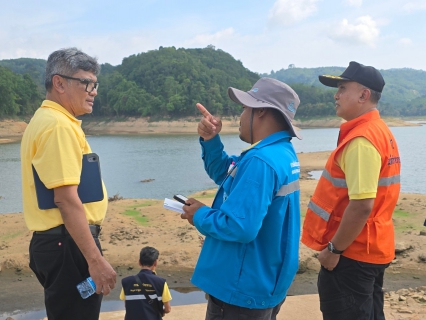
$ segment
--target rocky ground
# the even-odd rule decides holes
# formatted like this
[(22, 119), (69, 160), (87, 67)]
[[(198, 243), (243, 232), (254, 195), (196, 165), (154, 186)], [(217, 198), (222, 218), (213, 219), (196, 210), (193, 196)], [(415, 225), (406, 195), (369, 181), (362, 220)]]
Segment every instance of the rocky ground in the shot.
[[(160, 254), (159, 274), (166, 278), (171, 288), (182, 290), (193, 290), (189, 280), (200, 250), (200, 244), (197, 231), (177, 214), (162, 208), (162, 201), (145, 199), (123, 199), (110, 202), (108, 211), (101, 234), (101, 239), (107, 260), (112, 264), (117, 271), (120, 278), (136, 272), (138, 253), (143, 246), (150, 245), (159, 249)], [(424, 289), (426, 285), (426, 259), (425, 255), (426, 235), (423, 225), (423, 219), (426, 203), (426, 197), (422, 195), (403, 194), (400, 198), (395, 216), (397, 247), (396, 258), (388, 269), (385, 276), (386, 306), (389, 315), (388, 319), (426, 319), (426, 310)], [(0, 242), (0, 310), (0, 314), (17, 310), (37, 310), (43, 307), (42, 291), (40, 286), (28, 268), (28, 258), (27, 249), (31, 234), (26, 228), (22, 213), (1, 215)], [(319, 268), (316, 253), (302, 245), (300, 252), (300, 269), (295, 282), (288, 294), (294, 295), (316, 293), (316, 275)], [(317, 182), (303, 178), (301, 182), (303, 212)], [(212, 201), (214, 190), (194, 194), (196, 198), (208, 204)], [(314, 163), (307, 158), (326, 158), (327, 152), (310, 157), (306, 154), (300, 157), (306, 168)], [(119, 285), (106, 299), (118, 300)]]
[[(120, 199), (118, 194), (115, 201), (111, 201), (101, 235), (101, 239), (107, 260), (112, 264), (120, 278), (136, 272), (138, 253), (143, 246), (150, 245), (158, 248), (161, 254), (158, 274), (166, 278), (171, 288), (182, 290), (194, 290), (189, 280), (201, 249), (197, 231), (175, 213), (162, 208), (162, 201), (149, 199)], [(426, 229), (423, 225), (426, 209), (426, 195), (414, 194), (401, 194), (394, 216), (397, 247), (396, 258), (387, 270), (385, 277), (386, 305), (387, 319), (426, 319)], [(0, 320), (3, 313), (18, 310), (35, 310), (43, 308), (43, 297), (41, 288), (28, 266), (28, 245), (31, 234), (26, 228), (22, 213), (0, 214)], [(295, 295), (316, 293), (316, 275), (319, 268), (316, 253), (302, 245), (300, 252), (300, 270), (288, 294)], [(322, 169), (330, 152), (299, 154), (302, 169), (301, 190), (301, 206), (303, 215), (317, 182), (308, 178), (308, 171)], [(19, 140), (26, 125), (24, 122), (2, 121), (0, 125), (0, 143), (18, 139)], [(214, 190), (197, 193), (193, 196), (209, 205), (213, 198)], [(196, 123), (189, 121), (179, 124), (175, 123), (176, 128), (196, 127)], [(106, 299), (117, 300), (120, 289), (118, 285)], [(151, 125), (153, 132), (160, 133), (170, 132), (157, 126)], [(110, 125), (112, 134), (120, 133), (119, 124)], [(238, 124), (233, 120), (229, 127), (238, 132)], [(100, 129), (93, 134), (105, 134)], [(309, 124), (320, 127), (319, 123)]]
[(388, 315), (387, 319), (408, 319), (415, 320), (426, 319), (426, 286), (421, 286), (421, 287), (405, 289), (400, 289), (396, 291), (385, 292), (385, 307), (387, 310)]

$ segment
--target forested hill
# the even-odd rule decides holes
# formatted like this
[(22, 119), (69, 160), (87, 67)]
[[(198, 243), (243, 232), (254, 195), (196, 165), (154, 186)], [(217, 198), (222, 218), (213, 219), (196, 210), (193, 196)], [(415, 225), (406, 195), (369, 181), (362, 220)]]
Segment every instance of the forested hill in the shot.
[[(404, 68), (396, 69), (380, 70), (385, 80), (386, 84), (382, 94), (381, 103), (382, 113), (386, 113), (390, 115), (406, 115), (406, 116), (419, 114), (426, 115), (426, 71)], [(288, 69), (282, 69), (276, 72), (272, 71), (271, 74), (264, 74), (261, 76), (268, 76), (290, 84), (303, 84), (320, 88), (325, 88), (318, 80), (318, 75), (341, 75), (346, 67), (330, 67), (308, 68), (297, 68), (291, 65)]]
[[(212, 113), (220, 115), (239, 115), (242, 108), (234, 103), (227, 97), (227, 87), (232, 86), (246, 91), (262, 76), (273, 77), (290, 84), (300, 96), (301, 102), (296, 118), (327, 116), (335, 114), (333, 95), (335, 90), (321, 85), (318, 80), (318, 75), (323, 74), (341, 75), (344, 67), (298, 68), (293, 67), (262, 75), (251, 72), (229, 54), (211, 45), (202, 49), (189, 49), (169, 47), (133, 55), (123, 59), (122, 64), (114, 66), (107, 63), (102, 65), (101, 73), (98, 78), (100, 83), (93, 114), (100, 116), (149, 116), (155, 119), (199, 115), (194, 103), (200, 102), (206, 105)], [(44, 95), (44, 77), (46, 60), (23, 58), (10, 60), (0, 60), (0, 118), (29, 115), (37, 108)], [(386, 82), (379, 108), (384, 115), (401, 116), (426, 116), (426, 72), (412, 69), (381, 70)]]
[(44, 79), (46, 64), (46, 60), (40, 59), (22, 58), (18, 58), (20, 59), (0, 60), (0, 65), (9, 69), (13, 72), (22, 75), (27, 74), (34, 80), (41, 90), (44, 88)]
[(245, 68), (242, 64), (227, 53), (210, 46), (203, 49), (177, 49), (170, 47), (130, 56), (124, 59), (121, 65), (117, 66), (114, 72), (99, 77), (99, 81), (106, 90), (100, 89), (97, 101), (98, 110), (94, 111), (98, 114), (157, 116), (170, 116), (174, 117), (196, 115), (198, 111), (194, 107), (197, 102), (205, 103), (211, 111), (217, 114), (235, 115), (241, 113), (241, 107), (237, 106), (228, 98), (226, 89), (230, 86), (249, 90), (259, 76)]
[(32, 114), (39, 105), (42, 98), (40, 91), (35, 82), (27, 73), (23, 75), (14, 73), (7, 68), (0, 66), (0, 118), (10, 118), (19, 115), (24, 116)]

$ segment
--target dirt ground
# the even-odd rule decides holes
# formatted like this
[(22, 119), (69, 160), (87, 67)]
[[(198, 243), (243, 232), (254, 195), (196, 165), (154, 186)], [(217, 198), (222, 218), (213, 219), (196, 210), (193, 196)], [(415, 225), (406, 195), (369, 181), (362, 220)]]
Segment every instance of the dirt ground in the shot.
[[(170, 287), (179, 290), (195, 290), (189, 281), (200, 251), (200, 244), (196, 229), (180, 218), (178, 213), (164, 209), (162, 200), (142, 199), (123, 199), (110, 202), (107, 214), (100, 237), (105, 257), (117, 271), (120, 280), (123, 277), (137, 272), (138, 251), (145, 245), (155, 246), (160, 252), (159, 275), (166, 278)], [(43, 297), (41, 287), (28, 267), (28, 246), (31, 234), (26, 228), (22, 213), (1, 214), (0, 241), (0, 313), (18, 310), (35, 310), (43, 308)], [(426, 202), (426, 195), (412, 194), (401, 194), (395, 213), (397, 252), (396, 258), (386, 272), (385, 291), (395, 291), (402, 288), (414, 288), (426, 285), (426, 229), (423, 225)], [(289, 295), (316, 293), (316, 277), (319, 266), (315, 253), (301, 244), (300, 255), (300, 269), (295, 282), (290, 290)], [(302, 168), (301, 189), (301, 206), (303, 214), (317, 182), (308, 178), (308, 171), (321, 169), (330, 152), (299, 154)], [(211, 204), (216, 190), (208, 190), (191, 195), (207, 204)], [(118, 300), (119, 284), (106, 299)], [(419, 302), (420, 310), (426, 311), (426, 307)]]
[[(195, 134), (199, 118), (189, 117), (184, 119), (176, 120), (151, 122), (148, 118), (127, 118), (122, 121), (112, 118), (99, 119), (87, 115), (83, 117), (82, 127), (87, 135), (126, 134), (172, 134), (176, 133), (183, 134)], [(0, 120), (0, 143), (8, 143), (20, 140), (29, 120), (15, 120)], [(294, 121), (294, 125), (299, 128), (324, 128), (339, 127), (342, 122), (340, 118), (332, 117), (334, 118), (300, 121)], [(239, 133), (239, 117), (229, 117), (222, 119), (223, 124), (222, 133)], [(390, 126), (413, 126), (418, 125), (395, 118), (385, 118), (386, 123)]]
[[(183, 292), (195, 289), (189, 281), (200, 250), (200, 244), (197, 231), (184, 220), (180, 219), (179, 214), (163, 209), (162, 201), (150, 199), (125, 199), (110, 202), (106, 218), (103, 224), (101, 239), (105, 257), (117, 271), (119, 281), (123, 277), (137, 272), (138, 251), (145, 245), (155, 246), (160, 252), (159, 275), (167, 279), (170, 288)], [(394, 216), (397, 249), (396, 258), (386, 272), (384, 288), (388, 294), (386, 300), (387, 319), (426, 319), (426, 295), (422, 289), (414, 290), (409, 288), (423, 288), (426, 284), (426, 227), (422, 226), (425, 218), (426, 195), (414, 194), (401, 194)], [(31, 234), (26, 228), (22, 213), (0, 214), (0, 315), (18, 310), (25, 311), (43, 309), (43, 293), (41, 287), (28, 267), (28, 246)], [(112, 121), (104, 124), (88, 121), (85, 130), (87, 134), (133, 134), (156, 133), (195, 133), (197, 122), (191, 121), (150, 123), (142, 119), (131, 119), (125, 122)], [(289, 291), (289, 295), (295, 295), (316, 293), (316, 278), (319, 266), (315, 253), (301, 244), (300, 251), (300, 269), (295, 281)], [(308, 172), (322, 169), (330, 152), (299, 154), (302, 169), (301, 182), (301, 211), (303, 215), (317, 182), (308, 178)], [(19, 140), (26, 126), (25, 122), (8, 120), (0, 122), (0, 144)], [(209, 205), (214, 197), (214, 190), (208, 190), (191, 195)], [(224, 123), (224, 133), (238, 132), (238, 119), (231, 119)], [(316, 122), (308, 124), (298, 124), (302, 127), (339, 126), (335, 119), (333, 123)], [(104, 300), (117, 300), (121, 286), (117, 285), (113, 292)], [(388, 125), (410, 125), (400, 120), (390, 119)]]

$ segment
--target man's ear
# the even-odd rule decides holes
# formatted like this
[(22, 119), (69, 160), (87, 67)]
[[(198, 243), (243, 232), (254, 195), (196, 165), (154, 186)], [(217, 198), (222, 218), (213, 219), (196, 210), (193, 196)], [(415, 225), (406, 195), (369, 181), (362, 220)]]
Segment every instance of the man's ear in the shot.
[(62, 93), (65, 91), (65, 81), (67, 81), (58, 75), (54, 75), (52, 78), (52, 88), (57, 91), (57, 92)]
[(365, 88), (364, 88), (361, 93), (360, 100), (360, 101), (365, 102), (369, 100), (371, 95), (371, 91), (369, 89)]
[(256, 109), (259, 118), (264, 117), (268, 112), (268, 108), (257, 108), (257, 111)]

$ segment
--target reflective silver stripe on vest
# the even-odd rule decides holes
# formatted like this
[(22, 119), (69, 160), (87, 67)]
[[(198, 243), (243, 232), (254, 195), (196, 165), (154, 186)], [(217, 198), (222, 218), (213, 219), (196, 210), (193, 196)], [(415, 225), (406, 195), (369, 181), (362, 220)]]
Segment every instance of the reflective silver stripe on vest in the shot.
[(328, 180), (334, 185), (332, 186), (343, 188), (347, 188), (347, 185), (345, 179), (337, 178), (333, 178), (330, 173), (326, 170), (324, 170), (322, 174), (323, 177)]
[(389, 186), (393, 184), (397, 184), (400, 183), (400, 175), (397, 175), (393, 176), (384, 178), (380, 178), (378, 184), (378, 186)]
[(125, 296), (125, 300), (144, 300), (146, 299), (145, 295), (128, 295), (130, 296)]
[[(334, 185), (332, 186), (343, 188), (347, 188), (347, 185), (345, 179), (337, 178), (333, 178), (328, 171), (324, 170), (322, 174), (323, 177), (328, 180)], [(397, 184), (400, 183), (400, 175), (396, 175), (390, 177), (380, 178), (378, 182), (378, 186), (389, 186), (393, 184)]]
[[(143, 295), (130, 295), (125, 297), (126, 299), (124, 300), (145, 300), (146, 298), (146, 296), (142, 294)], [(148, 295), (152, 300), (157, 299), (160, 301), (162, 301), (162, 297), (158, 297), (155, 293), (154, 295)]]
[(329, 218), (330, 218), (330, 214), (325, 210), (320, 207), (316, 204), (314, 202), (310, 201), (308, 205), (309, 210), (310, 209), (316, 214), (324, 220), (328, 222)]
[(237, 170), (237, 167), (232, 168), (234, 169), (230, 169), (232, 170), (230, 174), (230, 176), (234, 178), (236, 174)]
[(277, 196), (287, 196), (287, 195), (299, 190), (300, 190), (299, 180), (295, 180), (287, 185), (283, 185), (278, 191), (276, 195)]

